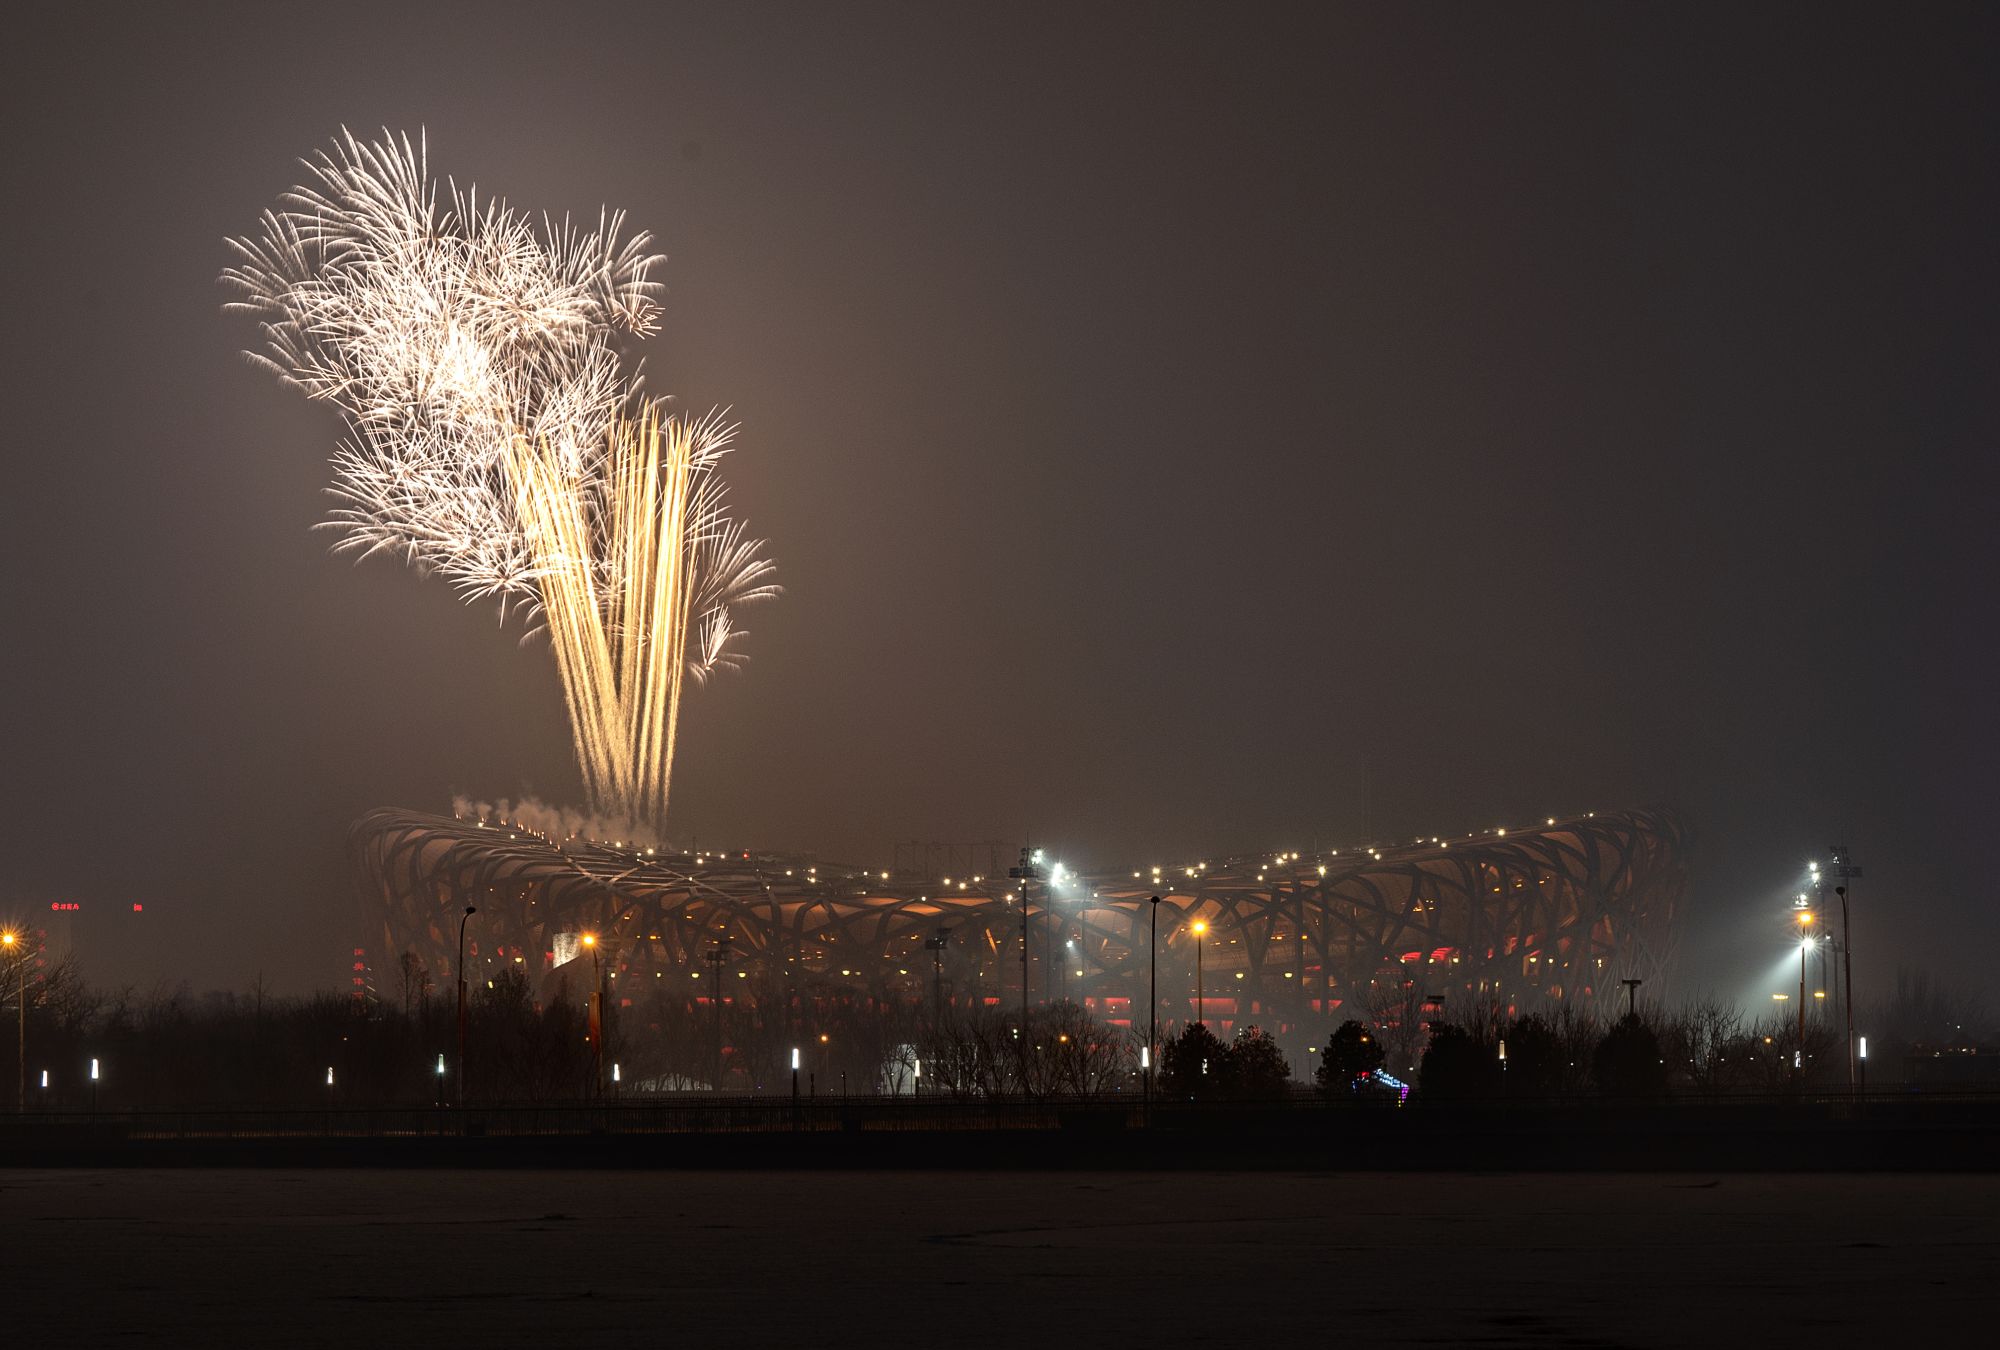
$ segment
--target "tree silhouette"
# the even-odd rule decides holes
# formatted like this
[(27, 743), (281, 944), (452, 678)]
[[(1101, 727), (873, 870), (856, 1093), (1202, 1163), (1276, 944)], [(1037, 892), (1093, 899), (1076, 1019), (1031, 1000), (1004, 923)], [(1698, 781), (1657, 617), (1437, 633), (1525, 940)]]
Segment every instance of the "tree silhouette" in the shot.
[(1509, 1097), (1541, 1098), (1555, 1095), (1560, 1091), (1566, 1068), (1564, 1047), (1555, 1030), (1546, 1019), (1538, 1015), (1530, 1015), (1519, 1019), (1507, 1028), (1502, 1038), (1507, 1051), (1502, 1078), (1502, 1091)]
[(1163, 1048), (1159, 1085), (1163, 1095), (1196, 1100), (1211, 1100), (1221, 1097), (1226, 1092), (1224, 1069), (1228, 1051), (1203, 1022), (1195, 1022), (1184, 1027), (1181, 1032), (1167, 1040)]
[(1592, 1081), (1603, 1095), (1625, 1099), (1651, 1099), (1663, 1095), (1666, 1087), (1666, 1070), (1658, 1038), (1639, 1016), (1630, 1013), (1617, 1022), (1599, 1044), (1592, 1058)]
[(1316, 1085), (1323, 1095), (1344, 1096), (1351, 1092), (1359, 1079), (1380, 1069), (1384, 1062), (1383, 1046), (1360, 1021), (1347, 1020), (1334, 1032), (1322, 1054), (1314, 1075)]
[(1466, 1100), (1490, 1095), (1497, 1086), (1498, 1069), (1497, 1052), (1491, 1056), (1483, 1039), (1454, 1024), (1437, 1023), (1432, 1025), (1430, 1039), (1421, 1061), (1419, 1087), (1423, 1100)]
[(1284, 1097), (1290, 1088), (1290, 1066), (1277, 1042), (1259, 1027), (1252, 1025), (1240, 1030), (1226, 1051), (1222, 1067), (1223, 1091), (1229, 1097), (1241, 1100), (1265, 1100)]

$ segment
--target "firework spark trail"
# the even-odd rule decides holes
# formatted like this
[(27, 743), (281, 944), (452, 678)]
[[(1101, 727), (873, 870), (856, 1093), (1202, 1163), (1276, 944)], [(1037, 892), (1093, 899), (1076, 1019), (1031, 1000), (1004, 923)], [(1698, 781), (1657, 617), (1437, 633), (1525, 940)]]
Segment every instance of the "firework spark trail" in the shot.
[(622, 366), (614, 341), (655, 332), (658, 315), (647, 234), (623, 237), (623, 215), (605, 212), (596, 231), (528, 216), (430, 178), (424, 144), (388, 134), (371, 144), (344, 132), (333, 148), (306, 162), (312, 180), (284, 194), (254, 236), (229, 241), (238, 261), (222, 277), (241, 297), (228, 307), (257, 319), (265, 348), (251, 359), (343, 413), (348, 433), (333, 455), (336, 550), (368, 556), (385, 550), (446, 579), (466, 600), (493, 599), (526, 615), (551, 640), (592, 805), (640, 821), (664, 818), (684, 681), (741, 665), (731, 607), (777, 595), (772, 566), (727, 509), (717, 466), (735, 431), (717, 416), (693, 419), (667, 413)]

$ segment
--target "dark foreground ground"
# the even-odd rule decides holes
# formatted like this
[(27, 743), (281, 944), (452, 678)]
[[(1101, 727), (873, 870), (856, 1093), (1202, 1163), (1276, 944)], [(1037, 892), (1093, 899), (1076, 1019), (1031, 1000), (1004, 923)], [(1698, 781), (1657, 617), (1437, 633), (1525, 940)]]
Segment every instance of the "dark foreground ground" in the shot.
[(2000, 1176), (1511, 1174), (214, 1170), (0, 1171), (0, 1237), (9, 1342), (36, 1345), (288, 1345), (1089, 1346), (1407, 1344), (1681, 1346), (1984, 1343), (2000, 1305)]

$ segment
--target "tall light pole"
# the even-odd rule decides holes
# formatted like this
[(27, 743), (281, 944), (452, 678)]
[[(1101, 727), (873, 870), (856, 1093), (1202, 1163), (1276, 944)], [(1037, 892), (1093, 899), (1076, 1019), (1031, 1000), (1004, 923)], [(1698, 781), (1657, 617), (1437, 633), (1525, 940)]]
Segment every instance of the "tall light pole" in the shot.
[(1628, 994), (1628, 1019), (1636, 1018), (1636, 990), (1643, 981), (1639, 978), (1625, 978), (1620, 981), (1626, 987)]
[(1153, 1072), (1152, 1063), (1158, 1052), (1157, 1017), (1157, 929), (1158, 913), (1161, 897), (1154, 894), (1150, 899), (1151, 924), (1149, 942), (1149, 1035), (1144, 1078), (1147, 1106), (1150, 1106), (1151, 1087)]
[(1208, 926), (1204, 920), (1196, 920), (1191, 927), (1197, 941), (1197, 984), (1196, 1021), (1205, 1026), (1205, 1002), (1203, 980), (1203, 938)]
[(942, 1025), (941, 983), (942, 954), (947, 949), (949, 937), (952, 930), (948, 927), (939, 927), (925, 943), (925, 948), (932, 953), (934, 966), (933, 999), (933, 1029), (934, 1035)]
[(457, 1100), (461, 1108), (465, 1103), (465, 1072), (468, 1008), (468, 985), (465, 969), (465, 935), (467, 922), (477, 911), (475, 906), (467, 905), (464, 909), (459, 930), (457, 973)]
[(1019, 1045), (1022, 1084), (1025, 1089), (1028, 1046), (1028, 1013), (1030, 990), (1030, 936), (1028, 907), (1030, 881), (1041, 878), (1042, 851), (1031, 847), (1022, 847), (1019, 864), (1009, 870), (1009, 877), (1018, 881), (1021, 912), (1021, 1011)]
[(711, 1093), (719, 1093), (721, 1089), (723, 1054), (722, 989), (721, 977), (728, 955), (728, 941), (724, 939), (716, 941), (704, 958), (710, 964), (714, 986), (712, 994), (714, 1037), (714, 1051)]
[(1843, 973), (1842, 982), (1845, 988), (1846, 1036), (1851, 1089), (1860, 1080), (1853, 1027), (1851, 951), (1851, 929), (1849, 925), (1848, 888), (1845, 883), (1862, 876), (1862, 869), (1853, 863), (1848, 848), (1837, 844), (1829, 849), (1834, 861), (1833, 875), (1842, 882), (1834, 887), (1841, 903), (1843, 928), (1842, 949)]
[(599, 938), (594, 934), (585, 934), (582, 938), (583, 945), (590, 950), (593, 958), (594, 991), (591, 995), (587, 1025), (593, 1058), (592, 1097), (602, 1097), (603, 1079), (604, 985)]
[(1813, 922), (1811, 910), (1800, 910), (1799, 915), (1800, 933), (1800, 955), (1799, 998), (1797, 1022), (1798, 1028), (1798, 1038), (1797, 1042), (1801, 1079), (1804, 1075), (1803, 1052), (1805, 1033), (1807, 957), (1811, 941), (1809, 930)]
[(14, 959), (17, 967), (18, 983), (17, 1111), (25, 1114), (26, 1058), (25, 1054), (26, 1010), (26, 977), (27, 945), (15, 931), (8, 930), (0, 934), (0, 948), (8, 952)]

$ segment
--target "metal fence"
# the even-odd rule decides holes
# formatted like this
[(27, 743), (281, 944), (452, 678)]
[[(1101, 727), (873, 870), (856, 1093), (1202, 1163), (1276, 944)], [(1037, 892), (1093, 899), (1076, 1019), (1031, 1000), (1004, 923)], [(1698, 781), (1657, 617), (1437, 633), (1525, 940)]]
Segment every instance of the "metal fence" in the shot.
[(1815, 1127), (1841, 1124), (2000, 1121), (2000, 1092), (1735, 1095), (1624, 1104), (1603, 1099), (1412, 1102), (1406, 1109), (1389, 1095), (1340, 1100), (1303, 1093), (1279, 1100), (1237, 1103), (1145, 1102), (1137, 1097), (1008, 1099), (996, 1098), (824, 1097), (671, 1095), (586, 1102), (269, 1109), (240, 1108), (25, 1112), (0, 1115), (0, 1144), (65, 1138), (113, 1141), (323, 1138), (426, 1138), (837, 1133), (1123, 1132), (1132, 1130), (1273, 1131), (1334, 1130), (1366, 1118), (1374, 1131), (1395, 1118), (1413, 1127), (1481, 1123), (1513, 1128), (1550, 1124), (1585, 1125), (1612, 1117), (1643, 1115), (1671, 1127), (1761, 1125)]

